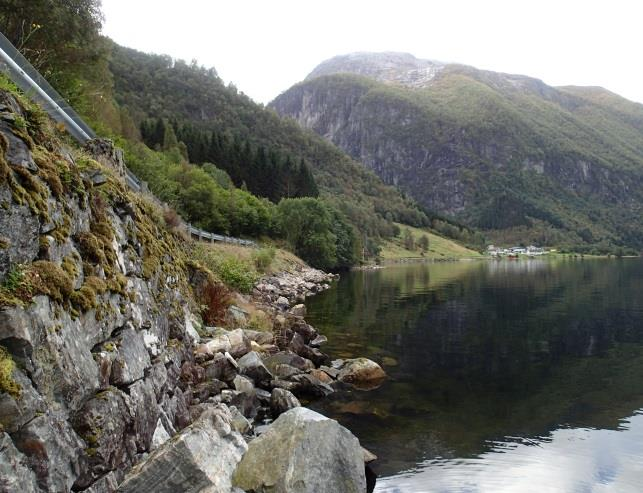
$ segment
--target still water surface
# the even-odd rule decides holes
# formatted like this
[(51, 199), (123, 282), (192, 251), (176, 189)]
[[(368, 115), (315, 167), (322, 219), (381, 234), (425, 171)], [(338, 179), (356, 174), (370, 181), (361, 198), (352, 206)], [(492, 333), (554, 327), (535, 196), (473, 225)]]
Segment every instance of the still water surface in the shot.
[(332, 289), (308, 301), (308, 320), (330, 339), (325, 349), (334, 359), (364, 355), (381, 363), (391, 377), (381, 388), (370, 391), (339, 392), (311, 407), (342, 422), (359, 437), (363, 445), (381, 457), (373, 466), (379, 476), (376, 493), (459, 492), (643, 492), (643, 260), (533, 260), (401, 265), (380, 270), (345, 274)]

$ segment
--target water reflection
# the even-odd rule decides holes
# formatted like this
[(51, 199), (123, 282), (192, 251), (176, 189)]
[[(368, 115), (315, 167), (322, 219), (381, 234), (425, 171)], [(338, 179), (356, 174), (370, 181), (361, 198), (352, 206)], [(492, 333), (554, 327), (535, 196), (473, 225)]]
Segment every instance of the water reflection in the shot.
[[(365, 445), (382, 458), (374, 466), (385, 479), (380, 482), (381, 491), (522, 491), (522, 486), (511, 488), (517, 474), (525, 474), (537, 485), (548, 466), (564, 462), (555, 459), (568, 441), (584, 454), (579, 463), (585, 463), (591, 454), (595, 464), (589, 477), (569, 466), (570, 482), (550, 491), (601, 491), (592, 478), (595, 471), (604, 481), (615, 470), (613, 484), (634, 474), (624, 435), (639, 437), (638, 416), (624, 424), (619, 421), (643, 406), (643, 261), (576, 261), (556, 262), (534, 259), (525, 261), (480, 262), (392, 267), (377, 272), (360, 272), (345, 276), (336, 287), (309, 302), (309, 319), (330, 338), (327, 350), (335, 357), (368, 356), (384, 364), (391, 378), (383, 387), (371, 392), (339, 393), (314, 405), (322, 412), (332, 415), (350, 427)], [(602, 441), (619, 455), (616, 469), (595, 462)], [(643, 449), (632, 452), (643, 464)], [(506, 436), (523, 437), (517, 441), (506, 440)]]
[(643, 487), (643, 416), (638, 414), (624, 421), (618, 430), (600, 430), (583, 428), (569, 429), (558, 429), (547, 436), (536, 439), (498, 442), (489, 444), (490, 450), (475, 458), (456, 460), (437, 458), (418, 465), (414, 470), (379, 480), (375, 491), (381, 493), (438, 492), (442, 493), (563, 492), (583, 493), (592, 492), (639, 493)]

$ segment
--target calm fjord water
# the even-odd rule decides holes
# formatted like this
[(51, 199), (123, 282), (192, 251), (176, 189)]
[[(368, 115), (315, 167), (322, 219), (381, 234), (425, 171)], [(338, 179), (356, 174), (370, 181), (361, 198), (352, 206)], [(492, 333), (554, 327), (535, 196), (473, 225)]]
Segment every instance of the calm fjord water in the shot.
[(381, 457), (373, 466), (379, 476), (376, 492), (643, 492), (643, 260), (533, 260), (402, 265), (379, 270), (346, 274), (331, 290), (308, 301), (308, 320), (330, 339), (325, 349), (334, 358), (364, 355), (382, 363), (391, 377), (379, 390), (338, 392), (330, 398), (313, 404), (313, 408), (342, 422), (359, 437), (363, 445)]

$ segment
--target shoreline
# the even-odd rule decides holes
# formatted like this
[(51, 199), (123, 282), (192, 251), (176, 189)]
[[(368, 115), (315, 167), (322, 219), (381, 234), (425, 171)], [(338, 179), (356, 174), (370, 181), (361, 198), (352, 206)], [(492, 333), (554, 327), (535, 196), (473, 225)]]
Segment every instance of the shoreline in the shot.
[(348, 272), (379, 270), (388, 267), (396, 266), (404, 264), (420, 264), (443, 263), (475, 262), (482, 261), (514, 261), (550, 260), (573, 259), (571, 260), (598, 259), (616, 260), (625, 259), (639, 259), (643, 256), (630, 255), (626, 255), (619, 257), (611, 255), (565, 254), (560, 254), (556, 253), (554, 254), (544, 255), (535, 257), (523, 256), (516, 258), (483, 256), (472, 258), (430, 259), (417, 258), (413, 257), (384, 261), (379, 264), (369, 264), (351, 267)]

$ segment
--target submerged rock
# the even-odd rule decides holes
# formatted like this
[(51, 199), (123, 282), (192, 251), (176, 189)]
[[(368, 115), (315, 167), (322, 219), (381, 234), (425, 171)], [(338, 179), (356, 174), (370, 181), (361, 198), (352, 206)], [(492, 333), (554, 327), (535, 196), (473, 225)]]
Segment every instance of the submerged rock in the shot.
[(369, 384), (381, 381), (387, 376), (383, 369), (378, 364), (371, 360), (366, 358), (358, 358), (354, 359), (345, 360), (342, 365), (338, 376), (338, 380), (348, 383), (357, 384)]
[(297, 407), (281, 415), (262, 435), (251, 442), (247, 451), (234, 473), (233, 484), (247, 491), (281, 493), (363, 493), (367, 490), (362, 450), (358, 439), (338, 423), (304, 407)]
[(229, 410), (223, 405), (203, 412), (198, 420), (154, 451), (141, 463), (131, 470), (117, 491), (121, 493), (195, 493), (199, 492), (218, 493), (228, 493), (232, 490), (231, 479), (233, 471), (247, 448), (246, 443), (238, 432), (233, 431), (232, 424), (233, 419)]

